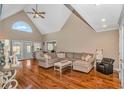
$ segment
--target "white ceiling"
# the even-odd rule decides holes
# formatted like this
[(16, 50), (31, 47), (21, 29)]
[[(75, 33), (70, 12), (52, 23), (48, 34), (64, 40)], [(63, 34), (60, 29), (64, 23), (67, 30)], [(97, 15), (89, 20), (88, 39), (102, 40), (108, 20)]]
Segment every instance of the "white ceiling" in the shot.
[[(38, 5), (38, 9), (39, 11), (43, 11), (47, 13), (43, 16), (45, 16), (45, 19), (39, 18), (33, 18), (33, 16), (29, 14), (26, 13), (28, 16), (39, 30), (42, 34), (45, 34), (55, 32), (60, 31), (63, 26), (69, 17), (71, 13), (71, 11), (66, 8), (63, 4), (41, 4), (43, 5)], [(26, 12), (32, 11), (32, 8), (34, 8), (37, 6), (33, 4), (31, 5), (30, 3), (29, 5), (23, 4), (4, 4), (3, 7), (2, 11), (1, 20), (6, 18), (14, 14), (15, 14), (20, 11), (23, 10)]]
[[(95, 4), (73, 4), (72, 6), (93, 28), (98, 32), (111, 30), (116, 29), (118, 29), (118, 22), (120, 15), (122, 7), (122, 5), (114, 4), (116, 5), (109, 5), (111, 4), (105, 5), (100, 5), (96, 6)], [(37, 6), (40, 11), (42, 11), (46, 12), (45, 17), (45, 19), (39, 18), (35, 19), (30, 15), (26, 13), (28, 16), (36, 26), (42, 34), (52, 33), (53, 32), (60, 31), (63, 26), (69, 17), (71, 13), (72, 12), (68, 9), (62, 4), (42, 4)], [(1, 18), (1, 20), (6, 18), (22, 10), (27, 11), (32, 11), (31, 8), (35, 7), (35, 5), (15, 4), (16, 5), (10, 4), (4, 4), (3, 7)], [(102, 22), (101, 19), (104, 18), (107, 20), (104, 22)], [(104, 28), (101, 26), (105, 25), (108, 26)]]
[[(28, 14), (29, 17), (36, 26), (41, 32), (43, 34), (55, 32), (60, 31), (63, 26), (69, 17), (71, 13), (71, 11), (67, 9), (64, 5), (60, 4), (41, 4), (43, 5), (38, 5), (38, 9), (39, 11), (43, 11), (47, 14), (43, 15), (45, 16), (45, 19), (39, 18), (33, 18), (32, 15)], [(36, 8), (35, 7), (35, 5), (30, 5), (24, 9), (26, 11), (24, 12), (31, 11), (32, 11), (32, 7)]]
[(20, 11), (24, 9), (26, 5), (24, 4), (4, 4), (2, 10), (1, 20), (2, 19), (4, 19), (14, 14), (15, 14)]
[[(118, 29), (118, 22), (122, 8), (123, 5), (119, 4), (109, 4), (103, 5), (87, 4), (73, 4), (72, 7), (86, 20), (92, 27), (97, 32), (106, 31), (116, 29)], [(104, 22), (101, 21), (102, 17), (103, 18), (107, 20)]]

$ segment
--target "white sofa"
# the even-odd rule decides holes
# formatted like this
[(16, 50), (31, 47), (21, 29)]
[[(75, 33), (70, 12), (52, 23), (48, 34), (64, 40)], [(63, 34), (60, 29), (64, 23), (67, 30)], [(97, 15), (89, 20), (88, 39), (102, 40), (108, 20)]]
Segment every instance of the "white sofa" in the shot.
[[(86, 52), (80, 53), (70, 52), (62, 52), (61, 55), (63, 58), (62, 53), (65, 57), (65, 59), (70, 60), (73, 62), (73, 70), (75, 70), (87, 73), (91, 71), (91, 70), (94, 66), (95, 56), (93, 54), (89, 53), (84, 53)], [(65, 53), (65, 55), (63, 54)]]
[(62, 59), (57, 57), (55, 53), (48, 53), (44, 54), (41, 52), (36, 52), (36, 58), (38, 61), (39, 66), (46, 68), (48, 68), (54, 66), (54, 63), (61, 61)]
[(87, 73), (91, 71), (90, 70), (94, 67), (94, 59), (92, 58), (91, 57), (89, 61), (77, 60), (76, 59), (73, 63), (73, 70), (75, 70)]
[[(38, 61), (40, 66), (45, 67), (43, 68), (48, 68), (54, 66), (54, 63), (67, 59), (67, 60), (71, 60), (73, 63), (73, 70), (75, 70), (85, 72), (87, 73), (93, 68), (94, 64), (94, 55), (89, 53), (81, 53), (67, 52), (50, 53), (46, 53), (44, 54), (40, 52), (37, 52), (36, 54), (36, 58)], [(84, 59), (89, 56), (91, 57), (86, 60)]]

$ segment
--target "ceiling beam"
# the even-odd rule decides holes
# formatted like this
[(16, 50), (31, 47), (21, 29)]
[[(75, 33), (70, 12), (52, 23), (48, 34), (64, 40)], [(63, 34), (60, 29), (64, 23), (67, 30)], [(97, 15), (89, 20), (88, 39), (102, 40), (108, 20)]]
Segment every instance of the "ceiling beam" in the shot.
[(91, 26), (92, 25), (88, 25), (90, 24), (77, 12), (70, 4), (64, 4), (71, 12), (72, 10), (73, 15), (74, 14), (80, 19), (93, 29), (95, 31)]

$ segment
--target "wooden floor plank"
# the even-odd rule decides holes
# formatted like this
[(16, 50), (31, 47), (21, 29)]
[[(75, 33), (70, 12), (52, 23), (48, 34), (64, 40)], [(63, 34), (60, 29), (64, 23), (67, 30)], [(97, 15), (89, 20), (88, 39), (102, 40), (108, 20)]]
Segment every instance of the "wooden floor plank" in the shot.
[(59, 72), (53, 70), (53, 68), (50, 68), (46, 69), (39, 66), (38, 67), (38, 62), (35, 60), (24, 60), (26, 61), (21, 61), (22, 65), (22, 67), (18, 69), (17, 73), (16, 78), (17, 79), (19, 83), (18, 88), (21, 89), (99, 89), (97, 88), (104, 89), (108, 88), (113, 89), (120, 88), (120, 82), (118, 77), (118, 73), (116, 72), (110, 75), (105, 75), (99, 72), (98, 73), (95, 69), (91, 69), (93, 70), (87, 74), (82, 72), (74, 71), (71, 72), (68, 70), (64, 72), (63, 73), (61, 77), (60, 78)]

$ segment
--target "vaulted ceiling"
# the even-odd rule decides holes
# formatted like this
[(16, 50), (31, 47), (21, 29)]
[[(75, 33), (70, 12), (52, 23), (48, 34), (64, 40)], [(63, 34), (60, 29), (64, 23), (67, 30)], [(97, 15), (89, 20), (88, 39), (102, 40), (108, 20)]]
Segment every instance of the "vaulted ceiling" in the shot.
[[(38, 9), (39, 11), (43, 11), (45, 12), (45, 16), (44, 14), (45, 18), (44, 19), (40, 18), (33, 18), (32, 15), (28, 14), (29, 17), (36, 26), (41, 32), (42, 34), (54, 32), (60, 31), (63, 26), (69, 17), (71, 13), (72, 12), (68, 10), (65, 6), (61, 4), (62, 5), (58, 4), (53, 5), (55, 4), (48, 5), (50, 4), (41, 4), (43, 5), (38, 5)], [(30, 5), (24, 9), (25, 12), (32, 11), (32, 8), (35, 8), (35, 5)]]
[[(71, 4), (72, 8), (75, 9), (78, 14), (80, 14), (80, 18), (81, 17), (97, 32), (106, 31), (117, 29), (118, 29), (118, 22), (123, 5), (104, 5), (86, 4)], [(62, 4), (42, 4), (38, 5), (38, 10), (46, 12), (45, 17), (45, 19), (39, 18), (33, 18), (33, 16), (29, 14), (25, 13), (31, 20), (43, 35), (44, 34), (60, 31), (68, 19), (72, 12), (66, 6)], [(2, 11), (0, 20), (2, 20), (8, 18), (10, 16), (15, 14), (20, 11), (24, 10), (24, 12), (27, 12), (32, 11), (32, 8), (35, 8), (35, 5), (27, 4), (4, 4), (2, 8)]]
[(1, 18), (2, 20), (9, 17), (10, 16), (15, 14), (18, 13), (18, 12), (23, 10), (26, 6), (27, 5), (21, 4), (3, 4), (5, 5), (1, 5), (3, 6), (2, 9)]
[(118, 22), (120, 15), (123, 5), (119, 4), (104, 4), (100, 5), (90, 4), (73, 4), (72, 7), (83, 17), (96, 32), (108, 31), (111, 30), (118, 29)]
[[(38, 9), (39, 11), (43, 11), (47, 14), (45, 14), (45, 18), (43, 19), (39, 17), (40, 18), (33, 18), (33, 16), (29, 14), (26, 13), (31, 20), (43, 35), (44, 34), (55, 32), (60, 31), (63, 26), (69, 17), (71, 13), (72, 12), (68, 10), (64, 5), (60, 4), (52, 5), (54, 4), (44, 4), (42, 5), (38, 5)], [(33, 10), (31, 9), (36, 7), (36, 5), (30, 5), (32, 4), (27, 5), (23, 4), (19, 5), (18, 4), (14, 5), (7, 4), (3, 5), (3, 6), (1, 18), (2, 20), (14, 14), (15, 14), (20, 11), (25, 10), (23, 11), (28, 12), (32, 11)]]

